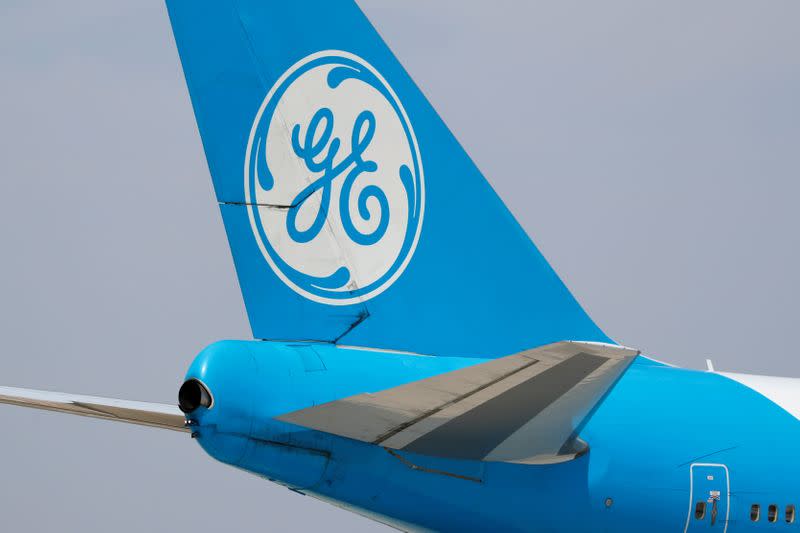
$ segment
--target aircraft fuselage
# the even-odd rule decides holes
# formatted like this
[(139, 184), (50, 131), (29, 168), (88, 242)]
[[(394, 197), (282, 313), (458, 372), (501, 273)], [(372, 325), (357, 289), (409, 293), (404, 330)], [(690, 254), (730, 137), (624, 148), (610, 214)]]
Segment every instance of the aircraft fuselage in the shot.
[[(589, 452), (573, 460), (547, 466), (445, 459), (401, 452), (277, 421), (275, 415), (366, 392), (379, 391), (484, 361), (476, 358), (440, 358), (321, 345), (290, 343), (229, 341), (211, 345), (195, 360), (186, 377), (200, 379), (214, 395), (214, 406), (192, 415), (195, 436), (206, 451), (215, 458), (291, 488), (403, 529), (461, 530), (554, 531), (746, 531), (769, 526), (786, 526), (787, 508), (800, 502), (800, 470), (793, 445), (800, 437), (800, 420), (757, 392), (724, 375), (670, 367), (639, 356), (579, 431), (580, 438), (589, 444)], [(758, 521), (751, 520), (752, 505), (758, 505)]]

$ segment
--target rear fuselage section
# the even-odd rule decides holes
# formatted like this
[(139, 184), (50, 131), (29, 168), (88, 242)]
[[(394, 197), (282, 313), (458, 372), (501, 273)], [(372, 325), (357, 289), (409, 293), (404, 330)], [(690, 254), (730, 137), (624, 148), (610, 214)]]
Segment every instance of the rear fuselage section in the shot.
[[(778, 525), (784, 525), (786, 506), (800, 504), (800, 467), (794, 453), (800, 434), (800, 421), (756, 391), (722, 375), (676, 368), (639, 357), (611, 390), (578, 433), (590, 446), (588, 453), (572, 461), (550, 465), (528, 465), (452, 460), (400, 452), (276, 421), (274, 416), (361, 393), (378, 391), (483, 362), (474, 358), (442, 358), (339, 347), (333, 345), (227, 341), (211, 345), (199, 355), (186, 376), (203, 381), (215, 397), (213, 406), (192, 415), (195, 435), (202, 447), (213, 457), (291, 488), (404, 529), (543, 531), (697, 531), (701, 529), (735, 532), (769, 526), (770, 505), (776, 506)], [(759, 522), (751, 522), (750, 511), (753, 504), (760, 505)]]

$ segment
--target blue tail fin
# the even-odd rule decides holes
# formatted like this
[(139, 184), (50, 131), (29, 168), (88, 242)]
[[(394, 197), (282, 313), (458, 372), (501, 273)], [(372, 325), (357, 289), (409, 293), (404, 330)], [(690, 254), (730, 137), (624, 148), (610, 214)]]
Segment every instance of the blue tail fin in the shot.
[(562, 340), (609, 341), (580, 307), (498, 197), (353, 0), (167, 0), (170, 17), (254, 335), (258, 338), (326, 341), (435, 354), (495, 356)]

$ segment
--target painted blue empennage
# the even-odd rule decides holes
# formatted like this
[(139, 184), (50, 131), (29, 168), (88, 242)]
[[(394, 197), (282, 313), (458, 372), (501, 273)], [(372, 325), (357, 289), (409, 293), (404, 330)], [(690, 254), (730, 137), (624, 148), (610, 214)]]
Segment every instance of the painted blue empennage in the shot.
[(447, 219), (448, 213), (428, 212), (425, 231), (413, 260), (400, 278), (386, 294), (360, 305), (334, 306), (312, 303), (293, 292), (268, 268), (253, 236), (246, 206), (226, 204), (220, 206), (254, 336), (263, 339), (289, 339), (330, 341), (426, 354), (492, 358), (570, 338), (603, 342), (610, 340), (585, 313), (519, 226), (505, 213), (513, 225), (510, 232), (492, 232), (491, 220), (505, 209), (488, 187), (484, 192), (492, 195), (482, 207), (459, 221)]
[[(247, 211), (251, 206), (233, 204), (221, 204), (220, 209), (240, 282), (248, 316), (255, 338), (296, 339), (303, 341), (321, 341), (334, 342), (339, 340), (368, 317), (369, 313), (365, 305), (309, 307), (309, 303), (300, 297), (270, 271), (265, 262), (250, 228), (250, 221)], [(264, 210), (280, 208), (260, 207)]]
[[(248, 0), (168, 0), (169, 11), (194, 108), (229, 239), (254, 336), (263, 339), (294, 339), (332, 341), (432, 354), (491, 358), (565, 339), (610, 341), (578, 304), (355, 3), (351, 0), (306, 0), (301, 2)], [(373, 68), (386, 82), (385, 91), (405, 127), (414, 162), (417, 147), (421, 158), (413, 172), (398, 169), (386, 174), (407, 184), (417, 179), (411, 210), (419, 216), (419, 232), (407, 230), (401, 249), (380, 251), (392, 259), (370, 257), (367, 248), (381, 244), (356, 238), (348, 213), (340, 217), (345, 230), (333, 229), (335, 239), (351, 239), (359, 255), (358, 263), (338, 249), (328, 257), (312, 256), (294, 262), (293, 269), (307, 269), (321, 280), (333, 279), (353, 292), (322, 302), (297, 289), (305, 284), (283, 279), (275, 272), (293, 273), (272, 257), (272, 267), (257, 244), (261, 230), (249, 222), (245, 184), (246, 154), (253, 124), (270, 89), (300, 61), (325, 51), (359, 59), (358, 66)], [(395, 206), (389, 214), (376, 184), (361, 189), (351, 215), (382, 221), (387, 215), (402, 228), (402, 209)], [(317, 225), (295, 227), (294, 213), (286, 219), (299, 243), (317, 232)], [(362, 169), (371, 171), (399, 154), (373, 151)], [(277, 208), (296, 209), (288, 204), (305, 188), (296, 187)], [(325, 107), (308, 93), (309, 117)], [(285, 124), (287, 138), (309, 124)], [(300, 160), (288, 144), (280, 160)], [(342, 201), (332, 197), (323, 204), (341, 210)], [(378, 224), (365, 234), (384, 235), (386, 228)], [(392, 265), (376, 275), (376, 264)], [(540, 177), (523, 175), (518, 178), (535, 182)], [(355, 96), (350, 108), (363, 105)], [(374, 123), (378, 135), (385, 123)], [(320, 177), (308, 177), (308, 186)]]
[[(245, 203), (243, 174), (244, 152), (255, 115), (268, 91), (279, 77), (294, 63), (304, 57), (323, 50), (341, 50), (351, 52), (381, 66), (381, 72), (391, 80), (398, 92), (404, 93), (416, 88), (357, 5), (352, 0), (307, 0), (299, 2), (288, 2), (281, 0), (167, 0), (167, 6), (211, 172), (218, 201), (222, 203)], [(415, 98), (425, 101), (420, 92)]]
[[(199, 443), (215, 458), (386, 522), (447, 531), (483, 529), (561, 531), (652, 532), (683, 531), (693, 509), (692, 483), (719, 474), (691, 469), (700, 464), (724, 465), (729, 473), (731, 498), (728, 510), (719, 505), (717, 521), (729, 512), (728, 533), (768, 526), (764, 517), (757, 525), (749, 521), (750, 505), (759, 502), (764, 513), (771, 502), (783, 507), (800, 499), (800, 489), (794, 481), (800, 477), (800, 469), (792, 443), (800, 439), (800, 422), (756, 392), (720, 375), (657, 365), (646, 359), (636, 360), (581, 429), (580, 437), (590, 443), (590, 453), (567, 463), (543, 466), (447, 460), (403, 452), (393, 454), (381, 447), (277, 422), (272, 418), (279, 414), (363, 392), (377, 391), (482, 362), (467, 358), (434, 358), (315, 345), (276, 343), (223, 342), (211, 346), (198, 357), (186, 376), (202, 379), (214, 394), (215, 407), (198, 414), (195, 427)], [(718, 488), (698, 486), (707, 492)]]
[(190, 94), (218, 202), (244, 203), (243, 156), (255, 112), (269, 87), (263, 70), (268, 65), (261, 65), (252, 53), (240, 19), (240, 12), (232, 0), (214, 0), (188, 1), (167, 1), (172, 27)]

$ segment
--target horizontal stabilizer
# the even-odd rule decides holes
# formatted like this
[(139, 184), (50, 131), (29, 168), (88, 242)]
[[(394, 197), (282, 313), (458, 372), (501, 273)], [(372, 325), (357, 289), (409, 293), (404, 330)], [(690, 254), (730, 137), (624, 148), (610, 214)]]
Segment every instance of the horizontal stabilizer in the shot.
[(618, 346), (595, 343), (560, 342), (375, 393), (366, 393), (281, 415), (278, 420), (398, 450), (448, 458), (534, 464), (552, 463), (571, 459), (585, 451), (586, 445), (577, 439), (576, 433), (582, 422), (633, 360), (638, 351)]
[(0, 387), (0, 403), (8, 404), (67, 413), (180, 431), (190, 431), (185, 426), (185, 417), (177, 406), (96, 397), (7, 387)]

